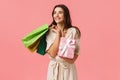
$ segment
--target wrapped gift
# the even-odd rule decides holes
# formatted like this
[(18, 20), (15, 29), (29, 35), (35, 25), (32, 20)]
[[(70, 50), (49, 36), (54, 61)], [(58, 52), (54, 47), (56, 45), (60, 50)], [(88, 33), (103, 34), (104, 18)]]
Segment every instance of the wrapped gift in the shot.
[(73, 59), (74, 55), (75, 47), (75, 39), (71, 39), (63, 37), (61, 37), (60, 42), (59, 51), (58, 52), (58, 56), (67, 58), (72, 59)]

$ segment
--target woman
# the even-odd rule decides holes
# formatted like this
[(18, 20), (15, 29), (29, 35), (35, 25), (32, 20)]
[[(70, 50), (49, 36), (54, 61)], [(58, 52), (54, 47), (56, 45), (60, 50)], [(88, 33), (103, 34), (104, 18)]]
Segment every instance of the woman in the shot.
[[(80, 32), (78, 28), (73, 26), (72, 27), (70, 15), (68, 8), (65, 5), (61, 4), (60, 5), (56, 5), (54, 8), (52, 13), (53, 21), (50, 25), (50, 29), (48, 33), (46, 38), (47, 44), (46, 53), (49, 55), (50, 61), (48, 68), (48, 71), (47, 80), (77, 80), (77, 75), (76, 68), (74, 63), (76, 60), (79, 54), (79, 46), (80, 36)], [(60, 41), (62, 37), (67, 39), (69, 37), (74, 38), (76, 41), (74, 55), (73, 59), (71, 59), (63, 57), (58, 56), (59, 49), (60, 45)]]

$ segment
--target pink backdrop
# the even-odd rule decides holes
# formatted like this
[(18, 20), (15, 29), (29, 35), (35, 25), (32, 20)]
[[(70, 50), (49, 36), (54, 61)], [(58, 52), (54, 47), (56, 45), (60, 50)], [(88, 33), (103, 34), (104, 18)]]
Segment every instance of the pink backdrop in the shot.
[(52, 19), (51, 14), (54, 5), (61, 3), (63, 3), (68, 6), (70, 10), (73, 23), (75, 25), (79, 27), (82, 33), (80, 47), (81, 45), (81, 50), (80, 55), (75, 63), (76, 63), (79, 79), (80, 80), (120, 80), (120, 4), (119, 6), (120, 2), (119, 0), (65, 0), (32, 0), (0, 0), (0, 80), (46, 80), (47, 70), (49, 59), (47, 55), (45, 56), (44, 57), (38, 54), (34, 53), (33, 54), (28, 51), (23, 45), (21, 41), (21, 39), (24, 35), (40, 25), (44, 24), (45, 23), (50, 23)]

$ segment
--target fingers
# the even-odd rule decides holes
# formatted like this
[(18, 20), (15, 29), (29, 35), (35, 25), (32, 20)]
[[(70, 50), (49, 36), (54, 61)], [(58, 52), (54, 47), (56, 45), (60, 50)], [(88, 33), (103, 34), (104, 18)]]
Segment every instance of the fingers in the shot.
[(60, 32), (60, 29), (55, 25), (54, 24), (51, 28), (52, 30), (56, 32), (56, 31)]
[(53, 29), (56, 29), (57, 27), (57, 25), (51, 24), (53, 25), (49, 28)]
[(57, 27), (59, 26), (53, 25), (51, 26), (51, 30), (61, 36), (61, 30)]
[(53, 28), (51, 30), (56, 33), (57, 33), (57, 30)]

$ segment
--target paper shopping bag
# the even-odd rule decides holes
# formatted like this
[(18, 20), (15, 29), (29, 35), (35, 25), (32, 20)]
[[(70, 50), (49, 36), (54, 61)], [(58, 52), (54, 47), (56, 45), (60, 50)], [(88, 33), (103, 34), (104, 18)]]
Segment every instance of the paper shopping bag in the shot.
[(48, 25), (46, 24), (43, 25), (32, 31), (26, 35), (22, 38), (22, 41), (25, 47), (26, 47), (32, 52), (34, 52), (37, 48), (41, 40), (41, 38), (46, 32), (47, 34), (48, 29)]
[(46, 38), (46, 34), (44, 34), (40, 39), (40, 41), (37, 47), (37, 51), (36, 51), (38, 54), (45, 55), (46, 51), (45, 53), (47, 45)]
[(34, 52), (37, 48), (39, 44), (40, 40), (39, 38), (37, 41), (36, 41), (31, 45), (27, 47), (31, 52)]

